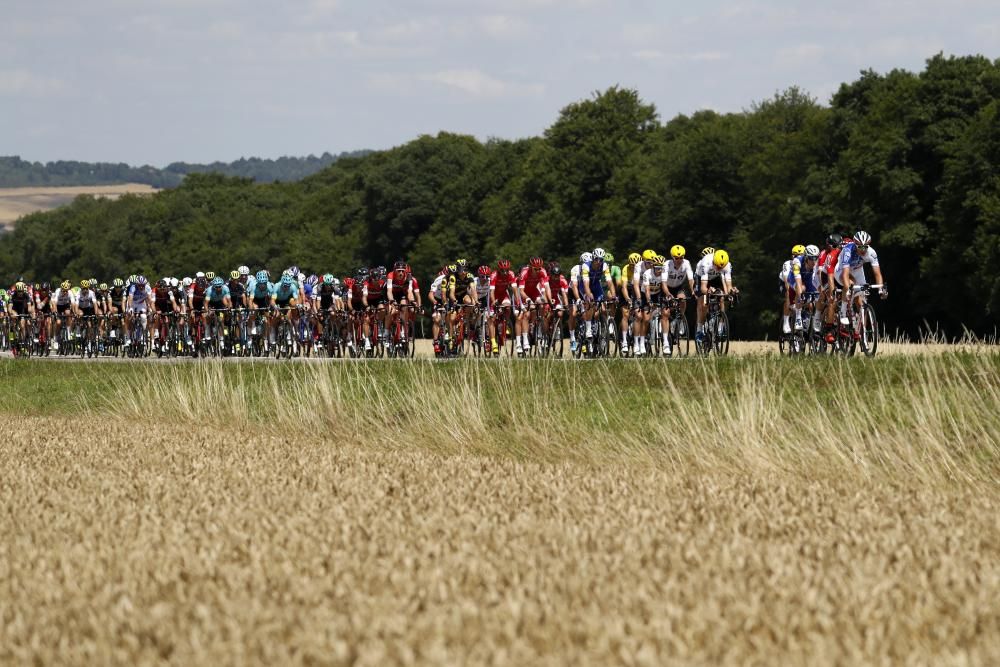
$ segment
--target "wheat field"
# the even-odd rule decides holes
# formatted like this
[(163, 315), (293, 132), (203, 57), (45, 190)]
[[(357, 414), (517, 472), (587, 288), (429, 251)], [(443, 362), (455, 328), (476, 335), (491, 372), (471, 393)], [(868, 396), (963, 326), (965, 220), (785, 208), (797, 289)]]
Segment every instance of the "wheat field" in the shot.
[[(1000, 664), (1000, 356), (990, 355), (806, 364), (760, 359), (678, 365), (594, 364), (360, 364), (242, 367), (220, 364), (137, 367), (125, 364), (51, 370), (51, 366), (0, 364), (11, 405), (1, 416), (0, 661), (21, 663), (326, 664), (955, 664)], [(30, 402), (40, 392), (57, 400)]]

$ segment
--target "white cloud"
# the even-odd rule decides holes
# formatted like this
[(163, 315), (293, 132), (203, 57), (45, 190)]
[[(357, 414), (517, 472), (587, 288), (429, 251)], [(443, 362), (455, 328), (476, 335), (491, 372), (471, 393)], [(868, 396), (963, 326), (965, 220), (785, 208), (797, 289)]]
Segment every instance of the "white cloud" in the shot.
[(40, 75), (21, 69), (14, 70), (0, 70), (0, 96), (50, 97), (65, 94), (69, 89), (68, 85), (61, 79)]
[(458, 90), (475, 97), (484, 97), (495, 98), (512, 96), (539, 95), (544, 92), (544, 86), (540, 84), (528, 84), (502, 81), (476, 69), (449, 69), (422, 76), (423, 80), (441, 84)]
[(820, 60), (825, 55), (825, 50), (823, 46), (815, 43), (803, 43), (794, 46), (778, 49), (777, 56), (779, 60), (792, 65), (800, 65), (814, 63)]
[(666, 64), (672, 64), (706, 62), (715, 62), (725, 60), (729, 58), (729, 54), (719, 51), (701, 51), (689, 53), (670, 53), (655, 49), (642, 49), (631, 53), (632, 57), (638, 60), (648, 62)]

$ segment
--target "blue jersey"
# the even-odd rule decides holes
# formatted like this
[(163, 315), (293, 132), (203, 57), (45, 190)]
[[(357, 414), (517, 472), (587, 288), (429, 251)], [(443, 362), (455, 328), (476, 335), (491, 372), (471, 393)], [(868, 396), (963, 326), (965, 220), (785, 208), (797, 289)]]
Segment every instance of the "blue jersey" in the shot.
[(813, 268), (809, 269), (805, 267), (806, 260), (803, 254), (792, 258), (786, 280), (790, 289), (794, 289), (796, 285), (796, 277), (801, 277), (805, 291), (808, 292), (813, 292), (817, 291), (815, 285), (814, 278), (814, 274), (816, 270), (816, 264), (814, 263)]
[(217, 287), (211, 284), (205, 293), (205, 299), (214, 304), (221, 304), (225, 298), (230, 296), (230, 292), (227, 286)]
[(846, 267), (850, 267), (852, 273), (862, 268), (863, 264), (867, 263), (873, 266), (879, 266), (878, 258), (877, 254), (873, 248), (869, 246), (866, 253), (863, 255), (859, 252), (855, 242), (848, 242), (840, 252), (837, 269), (841, 271)]
[(295, 283), (290, 284), (282, 283), (278, 283), (274, 289), (273, 295), (277, 301), (286, 302), (299, 296), (298, 285)]
[(266, 281), (256, 281), (256, 279), (251, 277), (247, 287), (248, 293), (251, 298), (260, 299), (269, 299), (274, 293), (275, 289), (273, 283)]
[(604, 287), (611, 277), (609, 265), (602, 260), (595, 259), (588, 263), (580, 265), (580, 274), (578, 287), (581, 295), (585, 293), (584, 282), (589, 283), (591, 292), (595, 299), (599, 300), (604, 298)]
[(314, 286), (308, 283), (304, 283), (303, 289), (305, 296), (307, 300), (311, 299), (314, 290)]

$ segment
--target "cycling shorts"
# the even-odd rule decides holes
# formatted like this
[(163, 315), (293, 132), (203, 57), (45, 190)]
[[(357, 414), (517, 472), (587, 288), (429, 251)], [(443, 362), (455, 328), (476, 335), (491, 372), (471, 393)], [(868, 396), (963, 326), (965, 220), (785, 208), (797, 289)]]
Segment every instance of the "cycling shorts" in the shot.
[(688, 285), (683, 283), (675, 287), (666, 286), (667, 291), (672, 297), (680, 299), (690, 296), (688, 293)]

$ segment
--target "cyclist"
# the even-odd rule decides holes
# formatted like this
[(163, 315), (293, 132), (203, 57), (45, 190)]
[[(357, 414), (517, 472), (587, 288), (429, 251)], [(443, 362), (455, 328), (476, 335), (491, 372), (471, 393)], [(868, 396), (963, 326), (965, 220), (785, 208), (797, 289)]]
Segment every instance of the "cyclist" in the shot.
[(177, 313), (179, 308), (167, 278), (164, 278), (157, 282), (153, 290), (153, 303), (154, 307), (153, 320), (153, 345), (154, 347), (163, 342), (158, 342), (161, 319), (166, 317), (170, 313)]
[(661, 306), (660, 316), (661, 332), (663, 343), (662, 355), (669, 356), (669, 343), (667, 327), (668, 321), (668, 310), (663, 307), (663, 299), (666, 276), (665, 268), (666, 260), (663, 256), (657, 255), (653, 260), (652, 265), (644, 271), (641, 281), (643, 302), (644, 306), (650, 310), (643, 313), (641, 335), (636, 338), (636, 356), (644, 356), (647, 351), (645, 346), (652, 314), (651, 310), (657, 306)]
[(595, 312), (599, 310), (604, 313), (605, 305), (605, 295), (611, 295), (615, 294), (614, 284), (611, 277), (610, 267), (604, 262), (605, 252), (602, 248), (597, 248), (592, 252), (593, 258), (589, 263), (581, 264), (580, 275), (580, 288), (585, 304), (583, 315), (585, 323), (585, 337), (590, 340), (593, 336), (592, 322)]
[(627, 260), (620, 268), (619, 278), (616, 282), (618, 293), (618, 298), (621, 304), (621, 312), (619, 326), (619, 330), (621, 334), (621, 348), (623, 354), (628, 354), (628, 321), (633, 306), (634, 296), (632, 289), (632, 282), (637, 264), (643, 260), (639, 252), (633, 252), (628, 255)]
[(801, 267), (801, 259), (805, 252), (806, 246), (802, 244), (794, 244), (791, 250), (791, 258), (783, 263), (782, 267), (778, 274), (779, 280), (779, 289), (783, 297), (783, 334), (791, 334), (790, 315), (795, 302), (792, 296), (790, 288), (790, 277), (793, 271), (793, 264), (797, 267)]
[(536, 314), (534, 305), (551, 301), (551, 297), (547, 290), (549, 277), (544, 268), (543, 260), (539, 256), (534, 256), (529, 260), (529, 264), (520, 273), (517, 283), (520, 300), (524, 306), (515, 323), (515, 341), (518, 354), (527, 353), (530, 349), (529, 331), (535, 320)]
[(429, 287), (428, 296), (432, 311), (432, 336), (435, 355), (439, 354), (441, 351), (439, 347), (439, 339), (441, 328), (445, 323), (443, 320), (443, 314), (438, 310), (438, 306), (445, 303), (447, 295), (447, 285), (449, 274), (447, 267), (443, 267), (437, 274)]
[[(211, 282), (205, 293), (205, 311), (204, 316), (206, 330), (208, 330), (215, 318), (216, 312), (226, 309), (232, 309), (233, 303), (231, 295), (225, 280), (220, 276), (216, 276)], [(219, 313), (220, 317), (220, 326), (218, 338), (221, 342), (224, 338), (221, 325), (224, 324), (225, 317), (223, 313)]]
[[(257, 336), (257, 311), (270, 309), (274, 287), (269, 280), (269, 274), (266, 270), (262, 269), (248, 279), (247, 290), (248, 307), (251, 312), (251, 323), (250, 336)], [(269, 314), (264, 314), (264, 334), (263, 347), (266, 354), (269, 350), (270, 340), (270, 319)]]
[(127, 346), (131, 343), (137, 320), (143, 336), (145, 337), (146, 333), (148, 305), (152, 298), (152, 291), (144, 275), (138, 275), (129, 289), (126, 301), (126, 319), (130, 334), (125, 344)]
[(18, 317), (21, 316), (34, 317), (34, 307), (31, 287), (21, 280), (18, 280), (11, 291), (7, 307), (7, 311), (10, 317), (18, 322), (21, 337), (26, 337), (28, 332), (28, 317)]
[(362, 283), (362, 303), (365, 308), (375, 311), (372, 318), (366, 319), (365, 326), (365, 347), (366, 351), (371, 349), (371, 341), (379, 332), (370, 330), (372, 322), (382, 321), (384, 326), (386, 295), (386, 275), (384, 267), (379, 266), (374, 269)]
[(580, 263), (575, 265), (571, 269), (569, 281), (573, 299), (571, 305), (568, 326), (570, 338), (570, 346), (571, 352), (575, 353), (578, 343), (576, 340), (576, 319), (578, 314), (582, 314), (582, 293), (580, 285), (580, 279), (582, 272), (582, 267), (591, 263), (593, 259), (593, 254), (588, 251), (580, 254)]
[(329, 314), (331, 318), (331, 326), (337, 321), (333, 318), (339, 307), (340, 300), (335, 283), (336, 279), (334, 275), (330, 273), (325, 273), (322, 278), (322, 282), (313, 290), (314, 307), (317, 314), (317, 331), (321, 339), (324, 333), (323, 323), (325, 314)]
[[(726, 295), (739, 292), (732, 284), (732, 266), (727, 251), (718, 248), (711, 254), (705, 253), (712, 248), (706, 248), (703, 252), (703, 256), (696, 266), (695, 274), (698, 278), (696, 295), (699, 296), (697, 315), (697, 324), (696, 339), (700, 342), (703, 338), (703, 328), (708, 308), (708, 294), (720, 292)], [(721, 305), (725, 310), (725, 302)]]
[[(802, 255), (793, 258), (790, 269), (786, 279), (787, 290), (786, 309), (790, 308), (794, 310), (795, 316), (795, 331), (801, 331), (803, 327), (801, 310), (802, 306), (802, 296), (806, 293), (817, 294), (818, 274), (818, 259), (820, 252), (818, 247), (814, 245), (804, 246)], [(783, 333), (790, 333), (789, 315), (785, 315), (783, 321)]]
[[(669, 295), (677, 300), (680, 313), (682, 317), (686, 317), (687, 299), (693, 297), (695, 289), (693, 272), (690, 261), (685, 258), (686, 252), (685, 248), (678, 244), (671, 247), (671, 259), (666, 264), (665, 269), (666, 289)], [(670, 354), (669, 335), (664, 346), (667, 350), (667, 354)], [(667, 322), (669, 323), (672, 312), (668, 306), (667, 311)]]
[[(869, 264), (872, 268), (877, 285), (884, 285), (879, 294), (883, 300), (887, 295), (876, 251), (871, 245), (871, 237), (866, 231), (857, 231), (851, 241), (845, 243), (839, 256), (836, 270), (834, 274), (835, 279), (843, 289), (841, 304), (840, 323), (845, 326), (849, 324), (847, 305), (850, 298), (851, 286), (856, 285), (868, 285), (864, 270), (864, 264)], [(856, 305), (860, 306), (861, 298), (859, 294), (855, 300)]]
[(516, 310), (520, 308), (520, 292), (516, 289), (517, 277), (511, 269), (511, 263), (509, 259), (500, 259), (497, 264), (497, 269), (490, 275), (488, 322), (488, 326), (491, 333), (492, 348), (494, 355), (499, 355), (500, 351), (497, 344), (496, 335), (495, 319), (497, 310), (504, 307), (511, 307)]
[(205, 294), (209, 286), (207, 275), (200, 271), (196, 273), (194, 281), (189, 290), (189, 302), (191, 305), (192, 317), (195, 324), (198, 321), (204, 322)]
[(834, 294), (834, 282), (833, 273), (836, 267), (843, 238), (839, 233), (831, 233), (828, 237), (817, 261), (817, 271), (819, 279), (818, 287), (820, 294), (817, 302), (813, 319), (813, 329), (820, 333), (825, 313), (827, 322), (833, 324)]
[(569, 284), (562, 272), (559, 263), (555, 261), (550, 261), (547, 267), (548, 279), (547, 290), (551, 303), (554, 305), (548, 315), (545, 325), (547, 331), (551, 330), (551, 321), (553, 317), (562, 317), (562, 312), (569, 307)]
[[(52, 292), (50, 283), (46, 281), (40, 284), (34, 291), (34, 304), (36, 316), (43, 320), (39, 327), (46, 326), (46, 333), (49, 339), (51, 339), (51, 320), (50, 316), (52, 312), (51, 303)], [(37, 336), (35, 342), (38, 343)]]
[[(387, 278), (386, 289), (388, 308), (386, 326), (388, 331), (393, 331), (396, 321), (400, 316), (400, 308), (414, 303), (419, 293), (419, 288), (413, 278), (409, 273), (407, 264), (402, 259), (394, 263), (394, 268)], [(401, 331), (400, 342), (406, 343), (406, 327), (402, 327)], [(413, 319), (413, 312), (408, 312), (402, 315), (406, 321)]]
[(67, 332), (67, 339), (72, 339), (76, 297), (71, 290), (71, 282), (65, 279), (51, 297), (55, 307), (57, 317), (53, 328), (52, 345), (52, 350), (58, 350), (58, 338), (64, 326)]
[(81, 319), (99, 317), (103, 314), (96, 294), (92, 287), (97, 286), (92, 284), (90, 280), (85, 279), (80, 282), (80, 289), (75, 306), (77, 314)]
[[(298, 321), (296, 308), (301, 293), (296, 279), (289, 270), (285, 270), (271, 295), (271, 305), (276, 314), (270, 325), (269, 339), (273, 346), (276, 341), (276, 334), (279, 321), (285, 318), (290, 324), (293, 331)], [(291, 339), (297, 341), (296, 336)]]
[(234, 309), (241, 309), (246, 307), (247, 303), (247, 292), (248, 280), (237, 270), (230, 272), (230, 278), (226, 285), (229, 291), (230, 299)]

